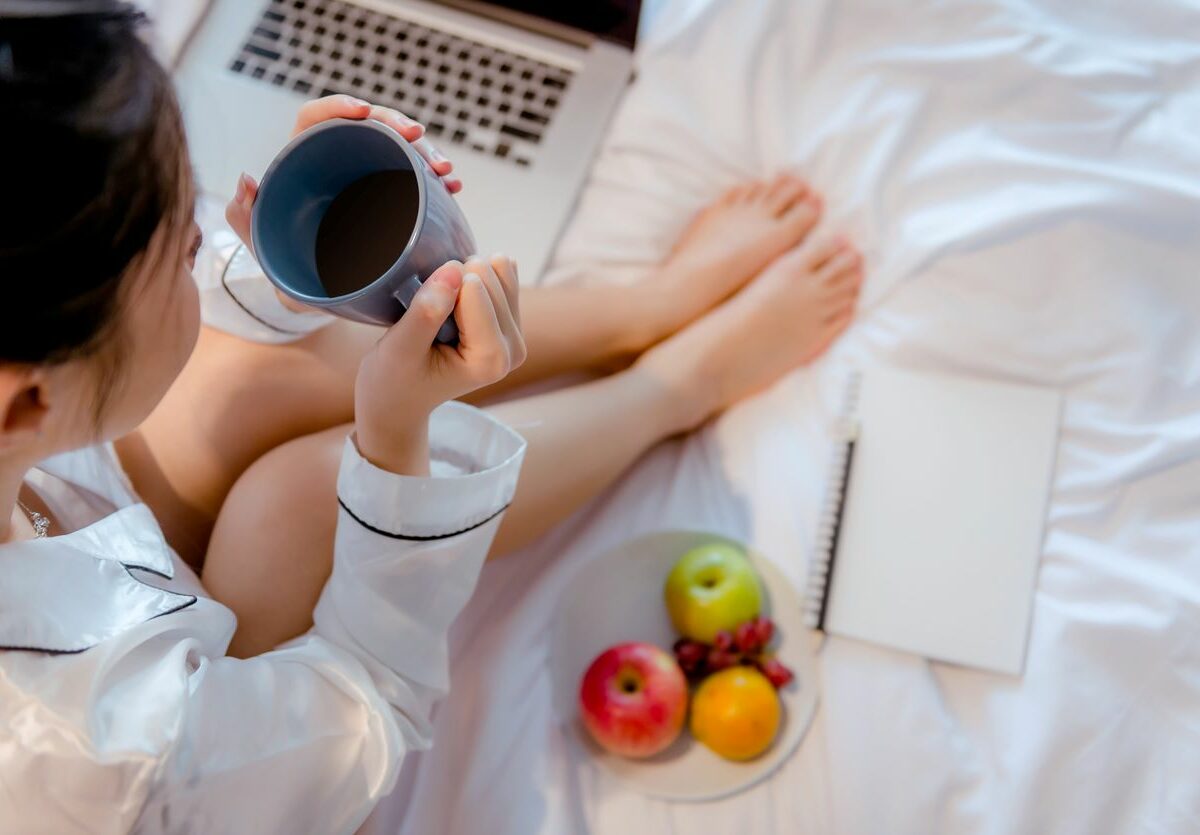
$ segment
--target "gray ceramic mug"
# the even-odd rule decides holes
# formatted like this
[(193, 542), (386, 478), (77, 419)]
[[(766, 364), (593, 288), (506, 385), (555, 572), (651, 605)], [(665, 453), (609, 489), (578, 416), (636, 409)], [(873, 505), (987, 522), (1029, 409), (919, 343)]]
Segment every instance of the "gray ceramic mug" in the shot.
[[(458, 205), (425, 159), (392, 128), (373, 120), (332, 119), (298, 134), (277, 156), (262, 179), (252, 213), (252, 240), (257, 258), (268, 279), (286, 295), (306, 305), (362, 322), (388, 326), (399, 320), (423, 281), (448, 260), (464, 261), (477, 251), (474, 237)], [(438, 332), (437, 342), (455, 343), (458, 332), (451, 316)]]

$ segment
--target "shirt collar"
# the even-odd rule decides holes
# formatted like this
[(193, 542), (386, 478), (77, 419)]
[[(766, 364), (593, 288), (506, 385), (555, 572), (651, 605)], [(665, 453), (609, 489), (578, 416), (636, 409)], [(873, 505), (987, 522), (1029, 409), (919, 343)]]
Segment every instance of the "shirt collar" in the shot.
[(98, 522), (67, 535), (13, 543), (0, 547), (0, 648), (60, 653), (80, 652), (145, 621), (191, 606), (197, 598), (146, 585), (133, 571), (147, 571), (168, 579), (174, 575), (173, 557), (150, 510), (141, 503), (119, 509)]

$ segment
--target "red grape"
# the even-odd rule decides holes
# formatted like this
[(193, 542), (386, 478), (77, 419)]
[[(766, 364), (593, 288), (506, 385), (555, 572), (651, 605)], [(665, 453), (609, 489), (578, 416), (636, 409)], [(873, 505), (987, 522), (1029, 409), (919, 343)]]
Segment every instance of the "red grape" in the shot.
[(707, 668), (709, 672), (716, 672), (734, 666), (738, 663), (738, 656), (731, 652), (714, 647), (708, 654), (707, 661)]
[(675, 656), (677, 660), (686, 670), (689, 666), (693, 667), (704, 660), (708, 654), (708, 647), (700, 642), (687, 639), (682, 639), (674, 645)]
[(753, 620), (743, 622), (737, 626), (734, 637), (737, 648), (744, 653), (754, 653), (761, 649), (762, 645), (759, 640), (758, 633), (757, 622)]
[(769, 643), (774, 633), (774, 624), (770, 619), (763, 616), (760, 616), (754, 620), (754, 625), (760, 647), (765, 648)]
[(760, 670), (776, 689), (780, 689), (784, 687), (794, 679), (794, 673), (776, 658), (771, 658), (763, 661), (758, 665)]
[(724, 652), (729, 652), (734, 647), (734, 636), (727, 630), (721, 630), (716, 633), (714, 637), (713, 644), (715, 648)]

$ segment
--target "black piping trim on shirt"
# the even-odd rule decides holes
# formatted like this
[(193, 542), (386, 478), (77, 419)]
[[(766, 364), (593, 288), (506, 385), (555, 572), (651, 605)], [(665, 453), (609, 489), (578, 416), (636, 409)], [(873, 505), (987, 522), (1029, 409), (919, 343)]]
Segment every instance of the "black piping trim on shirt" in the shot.
[(451, 538), (469, 532), (486, 524), (501, 515), (510, 505), (506, 504), (494, 513), (477, 523), (454, 532), (429, 536), (422, 536), (399, 534), (380, 529), (369, 524), (356, 515), (339, 496), (338, 502), (342, 509), (355, 521), (363, 527), (373, 532), (390, 538), (409, 541), (419, 541), (424, 542)]
[[(87, 646), (75, 649), (57, 649), (42, 647), (0, 645), (0, 651), (19, 651), (38, 652), (51, 655), (60, 655), (79, 654), (99, 644), (91, 644)], [(185, 602), (174, 608), (157, 614), (146, 620), (151, 620), (181, 611), (195, 604), (199, 598), (192, 595), (178, 595), (172, 591), (166, 593), (189, 598)], [(167, 590), (158, 589), (162, 592)]]
[(304, 331), (295, 331), (279, 327), (265, 320), (255, 313), (248, 307), (233, 293), (226, 280), (229, 268), (240, 250), (244, 248), (245, 244), (239, 244), (226, 262), (220, 277), (221, 285), (232, 300), (249, 316), (264, 326), (279, 333), (290, 336), (301, 336), (306, 335)]

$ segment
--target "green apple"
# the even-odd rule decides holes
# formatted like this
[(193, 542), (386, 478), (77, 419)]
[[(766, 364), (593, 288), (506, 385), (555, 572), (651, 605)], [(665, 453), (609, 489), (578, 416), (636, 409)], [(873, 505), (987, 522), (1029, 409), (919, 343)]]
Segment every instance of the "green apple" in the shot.
[(676, 562), (667, 578), (664, 589), (664, 602), (675, 629), (687, 638), (711, 644), (717, 632), (724, 630), (732, 631), (741, 623), (757, 616), (761, 610), (762, 592), (758, 577), (745, 553), (736, 547), (722, 543), (710, 543), (690, 550)]

